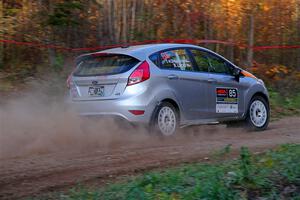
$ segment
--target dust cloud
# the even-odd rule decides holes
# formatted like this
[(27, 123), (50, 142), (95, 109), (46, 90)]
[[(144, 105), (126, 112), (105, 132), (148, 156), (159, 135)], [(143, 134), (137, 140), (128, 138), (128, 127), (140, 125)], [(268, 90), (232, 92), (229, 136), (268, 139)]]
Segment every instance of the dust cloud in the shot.
[(26, 89), (26, 91), (14, 96), (6, 101), (0, 103), (0, 158), (5, 158), (32, 155), (33, 154), (44, 154), (57, 151), (84, 151), (90, 148), (95, 148), (99, 147), (108, 149), (120, 143), (126, 143), (142, 141), (146, 141), (149, 136), (144, 128), (131, 128), (119, 126), (114, 119), (87, 119), (80, 117), (67, 106), (65, 95), (66, 92), (63, 93), (50, 86), (48, 82), (37, 82), (33, 81), (30, 85), (30, 89)]
[(81, 117), (70, 109), (66, 100), (67, 92), (64, 83), (59, 79), (51, 79), (39, 81), (34, 80), (26, 84), (27, 88), (23, 92), (19, 91), (11, 97), (5, 100), (1, 99), (0, 104), (0, 159), (29, 156), (40, 154), (44, 154), (61, 152), (94, 151), (94, 150), (109, 151), (116, 149), (121, 149), (125, 150), (131, 147), (145, 148), (147, 146), (152, 148), (171, 145), (188, 140), (195, 140), (201, 140), (208, 137), (218, 137), (225, 132), (223, 126), (211, 126), (191, 127), (183, 129), (174, 137), (165, 138), (156, 136), (148, 132), (145, 127), (135, 127), (118, 123), (115, 119), (85, 118)]

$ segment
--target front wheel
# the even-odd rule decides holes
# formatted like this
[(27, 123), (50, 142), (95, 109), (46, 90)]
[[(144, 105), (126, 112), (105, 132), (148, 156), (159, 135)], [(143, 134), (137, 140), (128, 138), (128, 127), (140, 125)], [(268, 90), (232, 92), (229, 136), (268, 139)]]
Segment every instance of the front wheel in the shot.
[(248, 127), (251, 130), (258, 131), (262, 131), (266, 129), (267, 129), (269, 122), (270, 116), (270, 112), (269, 105), (265, 99), (263, 97), (259, 96), (256, 96), (252, 98), (252, 99), (249, 106), (246, 120)]
[(163, 102), (158, 108), (155, 114), (154, 123), (154, 128), (156, 132), (163, 136), (171, 136), (175, 134), (177, 129), (178, 129), (179, 116), (177, 111), (175, 107), (171, 104), (167, 102)]

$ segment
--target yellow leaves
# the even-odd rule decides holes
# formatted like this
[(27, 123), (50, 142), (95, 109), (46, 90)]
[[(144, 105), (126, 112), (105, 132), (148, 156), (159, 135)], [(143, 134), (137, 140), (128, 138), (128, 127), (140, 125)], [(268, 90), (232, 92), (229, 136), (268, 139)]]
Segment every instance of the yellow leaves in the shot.
[(278, 81), (282, 80), (284, 76), (290, 73), (290, 71), (286, 66), (280, 65), (274, 65), (276, 66), (271, 66), (265, 73), (265, 75), (274, 81)]
[(299, 80), (300, 82), (300, 72), (297, 72), (295, 75), (297, 80)]
[(268, 83), (272, 85), (277, 84), (282, 82), (280, 81), (286, 81), (288, 76), (289, 78), (287, 79), (300, 82), (300, 72), (293, 68), (282, 65), (273, 65), (257, 64), (253, 70), (253, 72), (259, 76), (261, 78)]
[(267, 72), (265, 73), (271, 76), (275, 76), (279, 74), (287, 75), (290, 71), (289, 70), (286, 66), (280, 65), (274, 65), (276, 66), (272, 66), (269, 70), (265, 71)]
[(223, 30), (225, 31), (221, 32), (223, 38), (230, 39), (236, 38), (239, 33), (239, 30), (242, 24), (242, 19), (244, 14), (242, 11), (242, 0), (221, 0), (219, 5), (213, 5), (211, 10), (213, 11), (209, 14), (211, 14), (213, 18), (216, 23), (212, 24), (219, 30)]

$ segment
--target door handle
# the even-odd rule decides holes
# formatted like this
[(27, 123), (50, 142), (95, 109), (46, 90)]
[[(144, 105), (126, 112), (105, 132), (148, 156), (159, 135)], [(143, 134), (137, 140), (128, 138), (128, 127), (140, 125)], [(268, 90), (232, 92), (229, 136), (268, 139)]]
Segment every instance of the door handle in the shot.
[(207, 81), (210, 83), (216, 83), (217, 81), (217, 80), (213, 78), (209, 78)]
[(171, 80), (174, 79), (178, 79), (180, 78), (176, 75), (173, 74), (169, 75), (166, 77)]

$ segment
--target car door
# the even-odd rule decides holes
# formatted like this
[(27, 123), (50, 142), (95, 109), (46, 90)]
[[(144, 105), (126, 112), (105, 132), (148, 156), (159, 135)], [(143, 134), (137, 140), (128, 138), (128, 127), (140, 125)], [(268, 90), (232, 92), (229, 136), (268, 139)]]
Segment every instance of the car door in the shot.
[(244, 96), (247, 84), (241, 81), (237, 80), (235, 76), (233, 76), (233, 70), (235, 66), (220, 56), (209, 52), (207, 53), (210, 66), (209, 71), (209, 81), (210, 83), (208, 89), (208, 108), (209, 106), (208, 117), (217, 119), (230, 118), (234, 118), (239, 117), (243, 115), (245, 108), (244, 101)]
[(200, 74), (195, 71), (197, 71), (194, 65), (193, 66), (193, 61), (189, 53), (186, 48), (177, 48), (163, 51), (159, 53), (160, 57), (160, 64), (161, 72), (168, 85), (173, 91), (177, 99), (176, 99), (180, 104), (182, 109), (181, 112), (183, 115), (183, 120), (195, 120), (200, 119), (205, 117), (208, 110), (206, 106), (207, 104), (207, 99), (202, 97), (207, 96), (207, 91), (205, 85), (207, 77)]
[(208, 119), (209, 109), (208, 104), (209, 106), (208, 90), (210, 85), (210, 81), (209, 72), (210, 65), (207, 54), (206, 52), (196, 48), (188, 48), (189, 53), (195, 66), (196, 79), (198, 80), (198, 90), (193, 94), (198, 95), (202, 95), (198, 98), (201, 98), (201, 101), (199, 100), (193, 105), (194, 109), (198, 112), (197, 115), (201, 119)]

